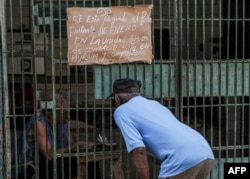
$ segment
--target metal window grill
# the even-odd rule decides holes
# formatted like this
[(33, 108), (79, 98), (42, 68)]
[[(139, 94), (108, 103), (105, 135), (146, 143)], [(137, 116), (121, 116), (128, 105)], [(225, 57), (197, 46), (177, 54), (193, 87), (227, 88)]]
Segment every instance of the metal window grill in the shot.
[[(112, 118), (112, 102), (106, 99), (111, 90), (113, 80), (122, 77), (129, 77), (141, 80), (143, 85), (143, 95), (149, 98), (155, 99), (171, 109), (174, 114), (182, 121), (202, 133), (212, 146), (216, 159), (214, 168), (210, 175), (211, 179), (223, 178), (223, 163), (228, 162), (249, 162), (249, 130), (250, 114), (249, 110), (250, 42), (250, 13), (247, 9), (250, 5), (250, 1), (244, 0), (155, 0), (51, 0), (26, 0), (18, 1), (1, 1), (0, 7), (1, 57), (2, 82), (0, 86), (5, 97), (0, 107), (3, 108), (1, 139), (3, 154), (1, 160), (6, 161), (6, 166), (1, 163), (2, 177), (6, 178), (10, 177), (13, 169), (17, 172), (17, 145), (21, 132), (25, 130), (27, 120), (32, 116), (39, 116), (42, 109), (46, 111), (51, 109), (55, 113), (62, 110), (55, 107), (55, 94), (59, 89), (68, 99), (67, 115), (70, 119), (69, 126), (69, 135), (77, 142), (82, 141), (96, 141), (98, 134), (106, 135), (111, 143), (117, 143), (112, 147), (97, 147), (91, 150), (78, 148), (73, 152), (57, 154), (55, 148), (57, 142), (54, 142), (53, 161), (55, 172), (57, 166), (56, 159), (61, 158), (74, 157), (83, 164), (78, 165), (78, 175), (98, 178), (98, 170), (101, 178), (139, 178), (133, 166), (130, 156), (127, 152), (121, 135)], [(129, 6), (130, 5), (153, 4), (152, 25), (152, 36), (154, 59), (151, 65), (139, 63), (110, 65), (68, 66), (67, 61), (66, 7), (86, 7)], [(38, 164), (39, 152), (35, 150), (34, 162), (30, 164), (28, 156), (24, 158), (24, 166), (34, 165), (34, 177), (38, 178), (40, 172)], [(149, 158), (152, 178), (157, 178), (160, 164), (155, 159)], [(44, 102), (43, 96), (53, 93), (53, 102), (49, 103)], [(34, 131), (34, 147), (38, 148), (38, 141), (35, 124)], [(93, 177), (88, 168), (91, 164), (84, 160), (94, 161), (92, 167)], [(56, 115), (53, 115), (53, 130), (56, 131)], [(119, 159), (116, 172), (113, 172), (112, 167), (118, 161), (113, 159)], [(55, 135), (53, 141), (60, 140)], [(54, 177), (61, 174), (53, 172)]]

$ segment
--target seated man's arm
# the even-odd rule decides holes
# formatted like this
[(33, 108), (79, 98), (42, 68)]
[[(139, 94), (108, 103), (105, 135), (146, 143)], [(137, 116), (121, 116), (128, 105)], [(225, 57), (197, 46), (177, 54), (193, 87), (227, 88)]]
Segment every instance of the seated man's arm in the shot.
[(46, 126), (44, 124), (39, 121), (38, 120), (37, 125), (38, 140), (39, 148), (40, 152), (44, 155), (44, 157), (48, 159), (48, 160), (52, 160), (53, 156), (52, 144), (50, 142), (48, 138), (46, 130)]
[[(42, 123), (39, 121), (38, 120), (37, 125), (38, 139), (39, 149), (40, 151), (44, 156), (46, 158), (49, 160), (52, 160), (53, 158), (53, 147), (48, 138), (46, 130), (46, 126)], [(94, 146), (96, 144), (93, 142), (78, 141), (77, 143), (72, 144), (69, 146), (64, 147), (59, 149), (57, 149), (57, 153), (61, 153), (68, 152), (71, 150), (75, 150), (77, 147), (82, 148), (90, 148)]]
[(132, 151), (133, 160), (134, 164), (135, 165), (137, 170), (139, 173), (141, 179), (150, 179), (149, 172), (149, 165), (148, 160), (147, 153), (144, 147), (140, 147), (135, 149)]

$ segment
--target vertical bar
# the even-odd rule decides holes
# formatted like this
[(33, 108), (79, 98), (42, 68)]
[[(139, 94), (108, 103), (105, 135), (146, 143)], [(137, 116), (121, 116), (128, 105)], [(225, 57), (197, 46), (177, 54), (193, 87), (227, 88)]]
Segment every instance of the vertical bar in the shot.
[(180, 118), (182, 113), (183, 113), (182, 108), (183, 101), (182, 98), (182, 80), (181, 82), (182, 70), (182, 48), (179, 47), (182, 47), (182, 27), (183, 29), (182, 22), (182, 0), (175, 0), (174, 3), (174, 10), (175, 18), (174, 16), (175, 24), (175, 35), (174, 33), (175, 39), (175, 45), (176, 51), (175, 49), (176, 65), (176, 106), (177, 106), (176, 110), (176, 114), (177, 118)]
[[(250, 119), (249, 115), (250, 117), (250, 112), (249, 108), (250, 104), (250, 97), (248, 96), (245, 97), (248, 98), (248, 103), (245, 105), (247, 105), (246, 110), (246, 116), (248, 116), (248, 118), (246, 118), (246, 122), (248, 123), (248, 128), (245, 129), (247, 130), (246, 133), (247, 136), (246, 141), (248, 146), (247, 147), (249, 148), (246, 148), (247, 150), (246, 156), (249, 156), (250, 150), (250, 132), (249, 128), (250, 124)], [(248, 81), (248, 89), (250, 89), (250, 84)], [(247, 76), (248, 75), (249, 77), (250, 75), (250, 71), (249, 69)], [(249, 65), (248, 63), (248, 68), (250, 69), (250, 63)], [(248, 163), (250, 160), (250, 159), (248, 159)]]
[[(58, 58), (60, 58), (56, 61), (55, 68), (58, 64), (58, 68), (56, 68), (59, 72), (59, 83), (60, 89), (66, 90), (64, 93), (68, 100), (69, 101), (70, 101), (69, 88), (70, 88), (68, 84), (69, 83), (63, 84), (66, 83), (62, 81), (68, 81), (68, 76), (69, 72), (67, 67), (67, 73), (66, 71), (67, 77), (67, 79), (65, 80), (63, 78), (63, 69), (64, 64), (66, 67), (64, 60), (63, 61), (62, 51), (63, 53), (62, 44), (62, 9), (66, 12), (65, 2), (63, 2), (60, 0), (58, 0), (57, 9), (58, 7), (58, 14), (54, 15), (59, 18), (54, 18), (54, 21), (56, 21), (58, 25), (58, 29), (57, 33), (59, 33), (54, 35), (58, 38), (59, 53)], [(71, 160), (71, 155), (67, 156), (69, 160), (69, 166), (66, 166), (65, 165), (64, 159), (65, 155), (63, 152), (60, 157), (61, 157), (61, 161), (60, 159), (61, 164), (60, 165), (61, 167), (66, 169), (66, 167), (68, 167), (69, 173), (69, 177), (71, 173), (71, 166), (70, 168)], [(68, 119), (70, 119), (69, 117), (70, 115), (69, 106), (67, 106), (67, 109), (63, 109), (66, 110), (68, 111)], [(63, 175), (63, 170), (57, 172), (62, 172), (58, 175), (62, 175), (63, 177), (63, 179), (65, 178)], [(60, 112), (63, 113), (63, 110), (62, 108), (61, 110), (60, 108)], [(62, 116), (64, 115), (62, 114), (61, 114)], [(61, 139), (56, 139), (59, 140)], [(54, 47), (53, 49), (55, 49)], [(68, 147), (70, 147), (69, 145)]]
[[(234, 63), (234, 69), (235, 73), (234, 80), (234, 100), (233, 100), (235, 104), (234, 105), (234, 112), (235, 110), (234, 117), (234, 139), (233, 146), (234, 144), (233, 157), (237, 158), (237, 151), (236, 147), (238, 139), (238, 125), (240, 122), (240, 120), (239, 121), (236, 119), (241, 119), (238, 116), (238, 108), (237, 104), (238, 104), (237, 89), (237, 85), (238, 69), (237, 71), (238, 62)], [(239, 46), (238, 37), (238, 5), (238, 1), (235, 1), (235, 35), (235, 61), (237, 61), (238, 57), (238, 44)]]
[(3, 0), (0, 3), (0, 40), (1, 38), (0, 46), (2, 50), (0, 52), (0, 65), (2, 73), (1, 72), (0, 79), (0, 88), (2, 101), (0, 105), (1, 112), (0, 115), (0, 125), (1, 129), (5, 129), (6, 130), (1, 130), (0, 137), (0, 142), (1, 144), (0, 151), (2, 155), (0, 157), (0, 170), (3, 172), (0, 172), (0, 178), (10, 178), (11, 174), (11, 151), (7, 149), (11, 148), (10, 140), (10, 136), (9, 115), (9, 99), (8, 88), (7, 67), (7, 57), (6, 32), (6, 15), (5, 17), (6, 11), (5, 13), (6, 6), (6, 2), (7, 1)]
[[(228, 117), (229, 112), (228, 107), (229, 102), (227, 101), (229, 101), (228, 96), (228, 88), (226, 88), (225, 105), (226, 122), (226, 134), (225, 132), (226, 138), (225, 142), (226, 150), (226, 158), (230, 155), (228, 154), (228, 150), (229, 142), (228, 144), (229, 137), (228, 139), (229, 134), (228, 129), (229, 131), (228, 120), (229, 115)], [(229, 0), (227, 6), (227, 17), (226, 15), (227, 21), (227, 43), (228, 41), (227, 46), (227, 60), (229, 60), (229, 47), (230, 43), (229, 38), (230, 40), (229, 36), (230, 30), (229, 31), (230, 27), (230, 7), (231, 1)], [(228, 74), (226, 77), (226, 81), (225, 85), (228, 86), (229, 82), (228, 83), (229, 79), (228, 81)], [(230, 63), (226, 63), (226, 72), (228, 72), (229, 66), (228, 68), (229, 64)]]
[[(206, 88), (209, 88), (206, 83), (205, 77), (210, 75), (208, 75), (210, 71), (208, 70), (210, 69), (209, 65), (206, 65), (207, 56), (206, 55), (206, 50), (203, 49), (206, 49), (206, 35), (208, 30), (209, 32), (209, 26), (207, 26), (206, 21), (206, 13), (208, 8), (206, 8), (206, 1), (204, 0), (202, 2), (202, 44), (204, 44), (203, 47), (202, 58), (201, 63), (202, 63), (200, 68), (199, 69), (197, 64), (196, 66), (196, 70), (194, 71), (198, 71), (201, 70), (202, 78), (202, 84), (201, 99), (199, 103), (198, 100), (199, 102), (198, 98), (195, 97), (195, 105), (201, 105), (200, 108), (202, 112), (202, 114), (200, 115), (203, 121), (202, 123), (204, 127), (204, 125), (206, 120), (206, 108), (209, 108), (205, 106), (206, 102), (206, 98), (205, 93)], [(196, 110), (195, 114), (198, 113), (199, 108), (196, 108)], [(210, 29), (212, 28), (211, 26)], [(196, 88), (198, 89), (197, 86)], [(212, 3), (211, 1), (210, 3)], [(212, 10), (211, 8), (210, 10)], [(197, 76), (196, 74), (195, 76)], [(210, 80), (209, 78), (208, 80)], [(195, 122), (197, 122), (196, 120)], [(205, 137), (205, 134), (204, 135)]]
[[(222, 145), (222, 134), (223, 136), (222, 129), (222, 107), (222, 100), (221, 91), (222, 77), (221, 70), (222, 72), (221, 63), (222, 51), (221, 47), (222, 27), (222, 0), (220, 0), (219, 3), (219, 38), (220, 36), (219, 45), (219, 52), (218, 75), (218, 112), (217, 117), (218, 115), (218, 126), (215, 130), (215, 127), (211, 126), (210, 129), (210, 135), (211, 142), (211, 146), (213, 146), (217, 145), (218, 147), (218, 153), (215, 153), (215, 157), (218, 158), (218, 165), (219, 167), (222, 163), (222, 159), (221, 161), (222, 155), (221, 147)], [(216, 136), (214, 131), (218, 131), (218, 135), (217, 139), (215, 138)], [(220, 169), (218, 166), (216, 172), (219, 173)], [(210, 178), (212, 179), (212, 175)], [(219, 141), (216, 141), (217, 140)]]
[[(172, 47), (171, 42), (172, 30), (172, 26), (173, 20), (171, 15), (171, 11), (172, 7), (171, 0), (169, 0), (167, 1), (168, 13), (167, 12), (168, 19), (166, 19), (168, 22), (168, 27), (169, 33), (168, 37), (169, 41), (169, 59), (167, 60), (172, 61)], [(172, 85), (167, 85), (167, 87), (163, 86), (163, 87), (168, 88), (168, 92), (167, 96), (169, 97), (167, 100), (167, 104), (169, 108), (173, 107), (171, 105), (171, 86)], [(168, 80), (169, 84), (171, 84), (172, 80), (171, 82), (171, 75), (173, 70), (172, 65), (171, 61), (170, 63), (169, 61), (169, 67), (165, 70), (169, 69), (168, 71), (169, 77), (168, 75)], [(166, 84), (165, 82), (164, 84)]]
[[(38, 107), (37, 102), (37, 97), (36, 93), (37, 89), (37, 84), (36, 67), (36, 52), (35, 43), (36, 45), (35, 36), (35, 32), (34, 27), (35, 22), (33, 14), (34, 12), (33, 6), (34, 8), (34, 4), (33, 0), (31, 0), (29, 5), (30, 11), (32, 15), (30, 17), (30, 21), (32, 45), (32, 58), (33, 64), (32, 62), (33, 72), (32, 78), (33, 88), (33, 95), (34, 103), (33, 107), (34, 111), (34, 116), (38, 117), (36, 116), (38, 115), (37, 112)], [(38, 163), (39, 157), (38, 139), (37, 132), (37, 123), (34, 123), (34, 142), (35, 150), (34, 154), (35, 158), (35, 162)], [(26, 131), (25, 128), (25, 122), (24, 124), (24, 130), (22, 131)], [(39, 167), (39, 165), (34, 167), (36, 167), (37, 170)], [(25, 108), (24, 110), (24, 115), (25, 113)], [(18, 155), (17, 153), (16, 157)]]
[[(193, 116), (188, 115), (193, 119), (194, 127), (195, 128), (196, 128), (197, 112), (197, 94), (198, 84), (196, 79), (197, 75), (197, 71), (199, 74), (198, 67), (199, 61), (197, 53), (198, 53), (197, 45), (196, 45), (198, 42), (198, 21), (199, 23), (198, 16), (198, 12), (197, 10), (199, 5), (197, 1), (198, 0), (195, 0), (194, 3), (195, 12), (194, 21), (194, 55), (194, 64), (193, 62), (194, 68), (193, 66), (194, 74), (194, 84), (193, 101)], [(190, 102), (190, 98), (188, 98), (188, 106)], [(203, 10), (202, 12), (204, 12), (204, 9), (203, 6), (199, 8), (202, 8)], [(204, 28), (203, 25), (202, 28)], [(191, 85), (188, 86), (191, 87)], [(190, 109), (189, 112), (191, 112)], [(204, 42), (203, 43), (204, 45)], [(204, 54), (204, 51), (203, 52)], [(204, 69), (203, 70), (204, 72)], [(203, 75), (203, 72), (202, 73)], [(189, 119), (190, 121), (190, 118)]]
[[(213, 106), (215, 102), (214, 101), (216, 98), (213, 96), (211, 95), (215, 94), (213, 93), (214, 85), (213, 78), (214, 70), (214, 66), (215, 60), (220, 60), (218, 59), (214, 59), (214, 53), (213, 49), (214, 45), (214, 20), (215, 22), (214, 15), (214, 9), (215, 5), (214, 4), (214, 0), (211, 0), (211, 37), (210, 35), (211, 41), (211, 58), (212, 64), (210, 66), (210, 85), (211, 83), (210, 91), (211, 97), (207, 100), (210, 100), (210, 107), (211, 111), (210, 115), (210, 119), (208, 119), (210, 124), (210, 126), (214, 126), (214, 122), (213, 118), (214, 114), (214, 108)], [(208, 122), (206, 120), (205, 123), (203, 123), (204, 128), (206, 128), (206, 125), (204, 125)], [(205, 115), (205, 112), (204, 113)]]
[(246, 149), (245, 150), (245, 145), (247, 141), (247, 128), (244, 126), (247, 126), (247, 119), (245, 116), (246, 110), (245, 112), (246, 105), (245, 88), (246, 84), (244, 79), (245, 75), (244, 61), (246, 57), (245, 54), (245, 32), (246, 34), (245, 29), (246, 28), (245, 24), (246, 18), (245, 20), (246, 15), (245, 8), (245, 0), (243, 0), (243, 2), (241, 5), (242, 9), (242, 41), (243, 45), (242, 50), (242, 60), (241, 64), (242, 70), (242, 76), (241, 74), (242, 80), (242, 90), (241, 94), (242, 94), (241, 98), (242, 104), (242, 110), (241, 114), (242, 118), (241, 129), (241, 144), (243, 147), (241, 151), (241, 156), (244, 157), (245, 157), (245, 153)]
[[(55, 71), (54, 46), (54, 15), (53, 11), (54, 9), (54, 5), (52, 0), (49, 0), (49, 6), (50, 24), (50, 39), (51, 49), (50, 53), (51, 69), (52, 74), (51, 72), (52, 77), (51, 77), (53, 100), (53, 104), (55, 104)], [(56, 149), (57, 143), (56, 145), (57, 136), (55, 135), (53, 135), (53, 170), (53, 174), (54, 178), (57, 178), (57, 164)], [(53, 120), (53, 124), (52, 129), (53, 130), (55, 134), (57, 130), (56, 123), (56, 107), (54, 106), (52, 110), (53, 116), (52, 115)]]

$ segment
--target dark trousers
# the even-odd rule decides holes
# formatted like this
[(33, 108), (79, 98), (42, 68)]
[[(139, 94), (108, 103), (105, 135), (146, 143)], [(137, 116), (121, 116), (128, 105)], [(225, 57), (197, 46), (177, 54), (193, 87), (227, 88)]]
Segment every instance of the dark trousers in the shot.
[[(77, 162), (77, 158), (75, 157), (68, 158), (64, 157), (66, 158), (58, 158), (57, 161), (57, 171), (56, 169), (57, 175), (57, 179), (63, 179), (76, 178), (77, 176), (77, 169), (78, 171)], [(39, 162), (39, 178), (42, 179), (54, 179), (53, 168), (53, 160), (47, 162), (46, 164), (46, 161), (43, 161)], [(98, 163), (93, 162), (89, 162), (88, 165), (88, 179), (94, 179), (96, 176), (96, 179), (101, 179), (99, 167)], [(31, 179), (34, 174), (34, 168), (30, 166), (31, 167), (26, 168), (26, 170), (18, 175), (18, 179)], [(25, 178), (25, 173), (26, 171), (26, 176)]]
[(191, 168), (178, 175), (172, 177), (168, 177), (158, 178), (161, 179), (207, 179), (207, 178), (213, 167), (213, 160), (211, 159), (207, 159), (205, 160)]

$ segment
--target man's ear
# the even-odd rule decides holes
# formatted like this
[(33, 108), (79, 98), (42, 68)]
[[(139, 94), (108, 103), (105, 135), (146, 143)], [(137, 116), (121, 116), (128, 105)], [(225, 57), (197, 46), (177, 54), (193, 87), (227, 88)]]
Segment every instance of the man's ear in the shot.
[(116, 93), (114, 97), (115, 101), (115, 106), (117, 107), (121, 105), (121, 99), (119, 95), (117, 94)]

